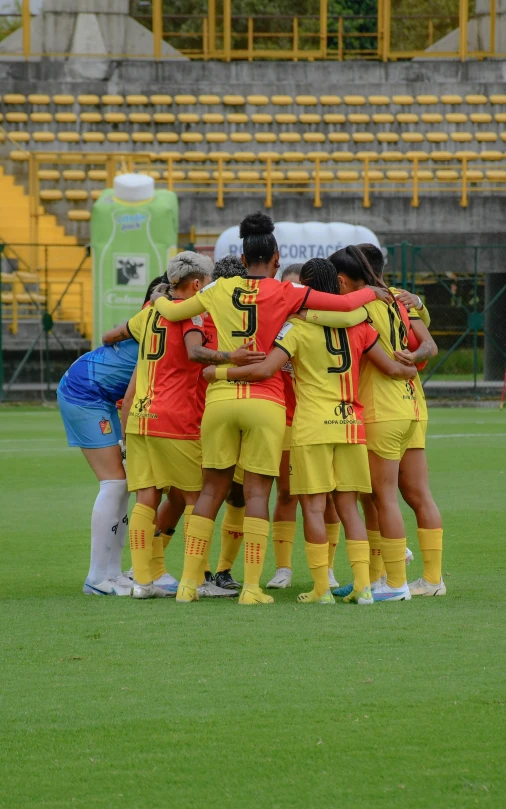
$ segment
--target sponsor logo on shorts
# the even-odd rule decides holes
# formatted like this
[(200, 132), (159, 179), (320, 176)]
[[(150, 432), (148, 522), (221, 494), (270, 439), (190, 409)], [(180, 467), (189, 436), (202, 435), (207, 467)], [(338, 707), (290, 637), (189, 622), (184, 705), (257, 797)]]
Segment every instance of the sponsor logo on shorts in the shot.
[(110, 420), (109, 420), (104, 417), (99, 422), (99, 426), (103, 435), (108, 435), (112, 433), (112, 428)]

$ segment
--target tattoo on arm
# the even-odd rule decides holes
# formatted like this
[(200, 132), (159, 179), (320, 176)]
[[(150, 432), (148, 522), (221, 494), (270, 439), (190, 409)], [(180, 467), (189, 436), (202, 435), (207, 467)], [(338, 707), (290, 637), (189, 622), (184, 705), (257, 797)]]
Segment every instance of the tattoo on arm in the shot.
[(202, 346), (197, 346), (192, 349), (192, 361), (207, 365), (218, 365), (230, 362), (230, 352), (215, 351)]
[(414, 358), (415, 363), (422, 362), (431, 358), (434, 354), (434, 347), (432, 342), (424, 340), (419, 346), (414, 353)]

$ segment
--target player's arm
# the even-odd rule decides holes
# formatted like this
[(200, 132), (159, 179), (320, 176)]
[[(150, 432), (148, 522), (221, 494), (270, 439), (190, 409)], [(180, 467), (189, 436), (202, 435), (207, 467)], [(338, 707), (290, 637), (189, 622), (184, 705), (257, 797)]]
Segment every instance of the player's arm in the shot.
[(163, 296), (157, 297), (154, 303), (156, 310), (167, 320), (171, 322), (178, 322), (182, 320), (190, 319), (199, 315), (206, 311), (205, 305), (202, 301), (200, 295), (196, 295), (183, 301), (174, 302), (169, 300)]
[(418, 364), (427, 361), (438, 354), (438, 347), (425, 325), (419, 320), (411, 321), (411, 329), (418, 343), (418, 347), (413, 350), (408, 349), (394, 352), (396, 358), (399, 362), (407, 364)]
[(346, 312), (350, 312), (376, 300), (381, 300), (387, 304), (392, 302), (393, 298), (388, 289), (380, 287), (367, 287), (344, 295), (337, 295), (326, 293), (311, 289), (304, 302), (304, 308), (319, 310)]
[(368, 313), (364, 306), (349, 312), (340, 312), (318, 311), (310, 309), (302, 311), (295, 317), (306, 320), (306, 322), (321, 326), (328, 326), (334, 328), (349, 328), (365, 321), (368, 317)]
[(383, 374), (393, 379), (413, 379), (417, 374), (417, 367), (413, 364), (404, 364), (398, 361), (392, 360), (384, 351), (378, 342), (375, 342), (370, 348), (365, 351), (363, 356), (369, 361), (373, 363)]
[(188, 356), (192, 361), (207, 365), (233, 364), (238, 366), (242, 366), (263, 361), (266, 357), (266, 353), (258, 351), (250, 350), (255, 341), (252, 339), (239, 348), (231, 352), (226, 352), (209, 349), (202, 345), (194, 345), (188, 351)]
[(137, 366), (133, 372), (131, 378), (124, 396), (121, 408), (121, 426), (123, 441), (126, 441), (126, 427), (129, 415), (132, 405), (135, 393), (136, 386)]
[(409, 313), (411, 319), (412, 314), (416, 316), (416, 319), (420, 319), (424, 325), (428, 328), (431, 321), (429, 311), (418, 295), (402, 290), (399, 295), (395, 295), (396, 300), (404, 304)]
[(225, 379), (233, 381), (256, 382), (260, 382), (270, 378), (286, 363), (287, 359), (286, 352), (280, 348), (275, 347), (266, 357), (263, 361), (253, 364), (240, 367), (231, 367), (218, 369), (214, 366), (206, 367), (203, 372), (204, 377), (207, 381), (212, 383), (219, 379)]
[(102, 338), (102, 343), (105, 345), (109, 345), (117, 343), (131, 338), (132, 336), (128, 330), (126, 322), (106, 332)]

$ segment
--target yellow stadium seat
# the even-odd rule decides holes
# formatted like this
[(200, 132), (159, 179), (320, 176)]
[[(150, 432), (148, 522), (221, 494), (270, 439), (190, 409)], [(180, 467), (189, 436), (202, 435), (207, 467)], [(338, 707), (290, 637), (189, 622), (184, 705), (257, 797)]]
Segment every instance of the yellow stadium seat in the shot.
[(53, 169), (42, 169), (37, 171), (37, 176), (39, 180), (52, 181), (58, 181), (60, 178), (60, 171)]
[(64, 180), (76, 182), (77, 181), (84, 181), (86, 178), (86, 173), (84, 170), (76, 169), (67, 169), (62, 172), (62, 176)]
[(398, 123), (405, 124), (414, 124), (418, 123), (419, 117), (417, 114), (411, 113), (399, 113), (395, 116)]
[(436, 178), (441, 181), (454, 181), (459, 179), (459, 172), (455, 170), (447, 169), (436, 170)]
[(440, 123), (443, 121), (443, 116), (438, 113), (423, 113), (421, 116), (421, 120), (425, 123), (431, 123), (429, 124)]
[(498, 161), (502, 160), (504, 157), (504, 153), (496, 150), (484, 150), (479, 154), (479, 158), (483, 160)]
[(397, 143), (399, 140), (399, 136), (397, 133), (389, 132), (381, 132), (376, 135), (378, 142), (383, 143)]
[(299, 122), (303, 124), (321, 124), (321, 116), (317, 114), (304, 113), (299, 116)]
[(491, 181), (506, 182), (506, 170), (486, 170), (486, 176), (487, 180)]
[(237, 143), (247, 143), (252, 141), (252, 136), (250, 133), (242, 132), (235, 132), (230, 134), (230, 141)]
[(260, 151), (257, 156), (261, 161), (265, 161), (269, 159), (272, 161), (278, 162), (281, 158), (281, 155), (275, 151), (270, 150), (268, 151)]
[(373, 162), (377, 161), (379, 158), (379, 153), (373, 150), (359, 150), (354, 155), (354, 159), (364, 162), (366, 161)]
[(424, 135), (419, 132), (407, 132), (401, 134), (401, 138), (403, 142), (408, 143), (419, 143), (424, 141)]
[(328, 140), (332, 143), (348, 143), (350, 140), (350, 134), (346, 132), (330, 132), (328, 135)]
[(136, 132), (132, 134), (132, 141), (135, 143), (151, 143), (154, 141), (154, 137), (153, 133), (149, 132)]
[(320, 132), (308, 132), (303, 134), (303, 140), (308, 143), (324, 143), (326, 139), (325, 134)]
[(87, 173), (88, 179), (92, 181), (107, 181), (107, 171), (102, 169), (90, 169)]
[(165, 94), (155, 94), (150, 96), (150, 101), (152, 105), (156, 106), (171, 105), (172, 103), (172, 96)]
[(45, 94), (29, 94), (28, 99), (29, 103), (33, 105), (50, 105), (50, 96)]
[(404, 182), (409, 180), (409, 172), (404, 170), (387, 170), (386, 176), (389, 181), (398, 182)]
[(487, 113), (471, 113), (469, 117), (471, 122), (484, 124), (492, 122), (492, 115)]
[(53, 119), (52, 114), (45, 112), (38, 112), (34, 113), (30, 113), (30, 120), (34, 123), (51, 123)]
[(191, 150), (184, 153), (183, 157), (186, 161), (195, 162), (207, 162), (207, 155), (205, 152), (196, 150)]
[(105, 136), (103, 132), (87, 132), (82, 134), (82, 138), (85, 143), (101, 143), (105, 141)]
[(495, 121), (498, 123), (506, 123), (506, 113), (496, 113), (494, 116)]
[(241, 106), (245, 104), (245, 98), (241, 95), (224, 95), (223, 98), (223, 103), (227, 106)]
[(305, 154), (301, 152), (293, 151), (288, 151), (281, 154), (281, 159), (285, 162), (303, 162), (305, 159)]
[(478, 155), (476, 151), (468, 149), (463, 150), (458, 150), (454, 153), (454, 157), (460, 160), (464, 159), (468, 160), (474, 160), (478, 158)]
[(255, 124), (272, 124), (273, 118), (271, 114), (263, 113), (255, 113), (251, 115), (251, 121)]
[(193, 182), (205, 182), (210, 180), (211, 178), (210, 172), (203, 170), (190, 170), (187, 174), (188, 179)]
[(379, 153), (379, 159), (386, 162), (398, 162), (404, 160), (404, 155), (402, 152), (395, 150), (387, 150)]
[(271, 103), (276, 106), (286, 106), (290, 105), (294, 103), (293, 98), (289, 95), (275, 95), (271, 97)]
[(256, 171), (247, 171), (237, 171), (237, 178), (241, 181), (245, 182), (258, 181), (260, 180), (260, 173)]
[(186, 133), (181, 133), (181, 141), (185, 143), (196, 143), (201, 142), (205, 139), (202, 133), (192, 132)]
[(305, 154), (305, 157), (309, 160), (314, 161), (318, 160), (321, 162), (325, 162), (329, 160), (330, 156), (329, 152), (322, 150), (313, 150), (315, 151), (310, 151)]
[(247, 103), (253, 106), (265, 106), (269, 104), (269, 98), (264, 95), (247, 95)]
[[(175, 115), (172, 113), (160, 113), (158, 112), (153, 114), (153, 119), (154, 123), (159, 124), (171, 124), (175, 122)], [(224, 116), (219, 116), (222, 118)]]
[(323, 116), (325, 124), (342, 124), (346, 123), (346, 116), (342, 114), (334, 113), (327, 113)]
[(392, 98), (392, 103), (394, 104), (406, 106), (414, 104), (414, 98), (410, 95), (393, 95)]
[(107, 140), (112, 143), (122, 143), (129, 142), (130, 139), (128, 133), (124, 132), (109, 132), (106, 136)]
[(472, 133), (468, 132), (457, 132), (450, 134), (450, 139), (455, 142), (459, 143), (463, 143), (472, 141), (473, 137)]
[(310, 177), (309, 172), (305, 171), (297, 170), (289, 170), (286, 174), (288, 180), (299, 182), (305, 182), (309, 181)]
[[(222, 170), (221, 175), (222, 181), (231, 181), (235, 179), (235, 172), (228, 170)], [(212, 177), (214, 180), (218, 180), (220, 175), (219, 171), (212, 172)]]
[(471, 94), (465, 96), (465, 100), (467, 104), (474, 105), (483, 105), (487, 103), (487, 96), (480, 94)]
[(465, 172), (465, 176), (468, 181), (476, 182), (484, 180), (484, 172), (479, 170), (468, 170)]
[(444, 150), (435, 150), (430, 153), (430, 159), (438, 162), (449, 161), (453, 159), (454, 155), (450, 151)]
[(44, 189), (39, 191), (39, 195), (40, 199), (45, 202), (58, 201), (62, 199), (63, 195), (62, 190), (53, 189)]
[(189, 94), (181, 94), (174, 96), (174, 100), (177, 105), (181, 105), (190, 106), (197, 104), (197, 99), (195, 95)]
[(317, 173), (316, 171), (311, 172), (311, 176), (313, 180), (318, 176), (320, 182), (331, 182), (335, 179), (334, 172), (320, 169)]
[[(181, 181), (185, 180), (186, 176), (185, 172), (178, 169), (173, 168), (172, 166), (171, 175), (173, 182)], [(162, 171), (162, 178), (167, 179), (169, 175), (169, 171)]]
[(35, 142), (47, 143), (54, 142), (55, 138), (54, 132), (44, 131), (36, 131), (32, 133), (32, 137)]
[(342, 182), (353, 182), (359, 180), (359, 172), (355, 171), (345, 170), (339, 170), (337, 173), (337, 179)]
[(58, 94), (53, 96), (53, 103), (58, 106), (69, 106), (75, 104), (75, 97), (70, 94)]
[(416, 172), (411, 172), (411, 176), (414, 177), (415, 173), (419, 181), (434, 181), (434, 173), (429, 170), (420, 170)]
[(19, 142), (29, 142), (30, 138), (30, 134), (28, 132), (18, 131), (13, 131), (9, 132), (10, 141)]
[(29, 160), (29, 152), (25, 151), (17, 150), (12, 150), (9, 154), (9, 160), (16, 162), (25, 162)]
[(102, 123), (102, 114), (95, 112), (84, 112), (80, 114), (80, 118), (81, 122), (86, 123)]
[(365, 97), (360, 95), (345, 95), (344, 98), (344, 103), (348, 106), (361, 106), (365, 105), (366, 101)]
[(94, 189), (90, 191), (90, 196), (93, 201), (95, 201), (100, 197), (102, 193), (102, 189)]
[(297, 116), (294, 114), (282, 113), (275, 115), (275, 121), (279, 124), (297, 124)]
[(54, 117), (56, 122), (61, 123), (77, 123), (77, 115), (74, 113), (65, 112), (63, 113), (57, 112)]
[(342, 100), (340, 96), (334, 95), (323, 95), (319, 98), (321, 106), (337, 106), (341, 104)]
[(195, 124), (200, 122), (200, 115), (193, 113), (179, 113), (177, 116), (178, 122), (186, 124)]
[(258, 143), (272, 143), (277, 142), (277, 134), (270, 132), (261, 132), (254, 135), (255, 139)]
[(419, 105), (433, 105), (438, 103), (438, 97), (434, 95), (417, 95), (416, 100)]
[(350, 124), (366, 124), (370, 123), (370, 116), (367, 114), (356, 113), (352, 113), (347, 116), (347, 119)]
[(26, 102), (26, 96), (22, 94), (7, 94), (3, 96), (4, 104), (21, 105)]
[(159, 159), (162, 161), (172, 160), (173, 161), (177, 160), (181, 160), (183, 156), (181, 152), (170, 150), (172, 151), (162, 151), (159, 155)]
[(280, 142), (293, 143), (300, 142), (302, 138), (301, 134), (297, 132), (282, 132), (279, 136)]
[(156, 135), (156, 140), (160, 143), (175, 143), (179, 142), (179, 136), (177, 133), (169, 132), (158, 132)]
[(302, 106), (316, 106), (318, 102), (316, 97), (312, 95), (297, 95), (295, 100), (297, 105)]
[(448, 94), (444, 95), (441, 95), (441, 99), (440, 99), (443, 104), (450, 105), (460, 105), (462, 102), (462, 96), (455, 94)]
[(128, 116), (130, 123), (139, 124), (147, 124), (151, 123), (151, 115), (148, 113), (142, 113), (136, 112), (138, 113), (130, 113)]
[(369, 132), (357, 132), (352, 134), (352, 138), (354, 142), (359, 143), (367, 143), (374, 142), (375, 139), (373, 134)]
[(497, 142), (497, 133), (493, 132), (475, 132), (475, 139), (479, 142)]
[(369, 95), (368, 100), (369, 104), (373, 106), (386, 106), (390, 105), (390, 97), (383, 95)]
[(67, 214), (69, 220), (74, 221), (89, 221), (91, 217), (90, 211), (86, 210), (81, 210), (78, 209), (74, 210), (69, 210)]
[(387, 124), (394, 123), (395, 119), (393, 114), (389, 113), (376, 113), (372, 115), (372, 119), (375, 124)]
[(100, 104), (100, 99), (98, 95), (92, 94), (80, 94), (77, 99), (79, 105), (84, 106), (95, 106)]
[(198, 95), (199, 104), (204, 105), (210, 106), (215, 105), (221, 105), (221, 98), (217, 95), (208, 94)]
[(27, 113), (23, 112), (7, 112), (5, 116), (7, 122), (16, 123), (24, 123), (28, 121), (28, 117)]
[(331, 153), (330, 157), (333, 161), (338, 162), (352, 162), (355, 158), (354, 153), (347, 151), (336, 151)]
[(501, 132), (500, 134), (500, 138), (503, 142), (506, 141), (506, 134), (505, 132)]
[(431, 143), (442, 143), (448, 141), (448, 133), (444, 132), (427, 132), (426, 137), (427, 141)]
[(466, 123), (468, 119), (467, 115), (463, 113), (445, 113), (445, 118), (448, 123)]
[(205, 138), (208, 143), (223, 143), (228, 141), (228, 135), (224, 132), (210, 132), (205, 134)]
[(256, 156), (254, 152), (248, 151), (239, 151), (232, 154), (232, 159), (236, 162), (253, 162), (256, 160)]
[(226, 118), (228, 123), (239, 124), (245, 124), (249, 123), (249, 118), (247, 114), (243, 113), (230, 113), (232, 114), (227, 114)]
[(101, 100), (103, 105), (112, 106), (122, 106), (124, 102), (124, 97), (121, 95), (110, 94), (102, 95)]
[(106, 123), (117, 124), (126, 122), (126, 115), (123, 113), (104, 113), (104, 119)]
[[(384, 179), (384, 172), (374, 169), (369, 169), (367, 173), (368, 179), (373, 182), (380, 181)], [(366, 178), (366, 173), (365, 171), (361, 173), (362, 178)]]
[(64, 131), (57, 133), (57, 138), (60, 142), (69, 143), (80, 143), (80, 134), (75, 131)]
[[(272, 182), (277, 182), (281, 181), (285, 179), (285, 173), (281, 171), (277, 170), (271, 170), (271, 174), (270, 174)], [(268, 177), (268, 173), (269, 172), (266, 171), (262, 172), (262, 179), (266, 180)]]
[(493, 94), (489, 96), (489, 99), (490, 103), (495, 104), (506, 104), (506, 95), (504, 94)]
[(70, 189), (65, 191), (65, 198), (70, 201), (86, 201), (88, 198), (88, 193), (86, 190), (74, 189)]

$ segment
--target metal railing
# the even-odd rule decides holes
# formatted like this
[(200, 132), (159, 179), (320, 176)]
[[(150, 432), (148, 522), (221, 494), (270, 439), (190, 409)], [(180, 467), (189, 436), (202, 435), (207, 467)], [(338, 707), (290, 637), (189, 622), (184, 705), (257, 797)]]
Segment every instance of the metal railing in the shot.
[[(0, 15), (6, 20), (3, 31), (0, 25), (0, 40), (17, 27), (23, 27), (22, 51), (10, 55), (30, 57), (130, 58), (169, 60), (179, 55), (163, 54), (163, 42), (168, 42), (189, 59), (230, 61), (235, 60), (343, 60), (352, 58), (375, 59), (386, 61), (420, 57), (433, 58), (455, 58), (465, 62), (468, 58), (505, 57), (496, 47), (497, 0), (490, 0), (487, 26), (489, 33), (488, 48), (468, 50), (469, 0), (455, 0), (455, 13), (423, 15), (397, 12), (398, 0), (378, 0), (376, 15), (328, 15), (328, 0), (319, 0), (319, 13), (315, 15), (232, 15), (232, 0), (223, 0), (221, 13), (217, 13), (217, 0), (208, 0), (208, 15), (165, 15), (162, 0), (152, 0), (150, 13), (146, 13), (144, 2), (139, 9), (134, 2), (132, 12), (135, 19), (153, 32), (153, 47), (151, 52), (143, 54), (114, 53), (104, 54), (59, 52), (45, 53), (33, 51), (31, 45), (29, 0), (22, 0), (21, 14)], [(435, 50), (425, 51), (439, 39), (458, 28), (458, 46), (444, 51)]]

